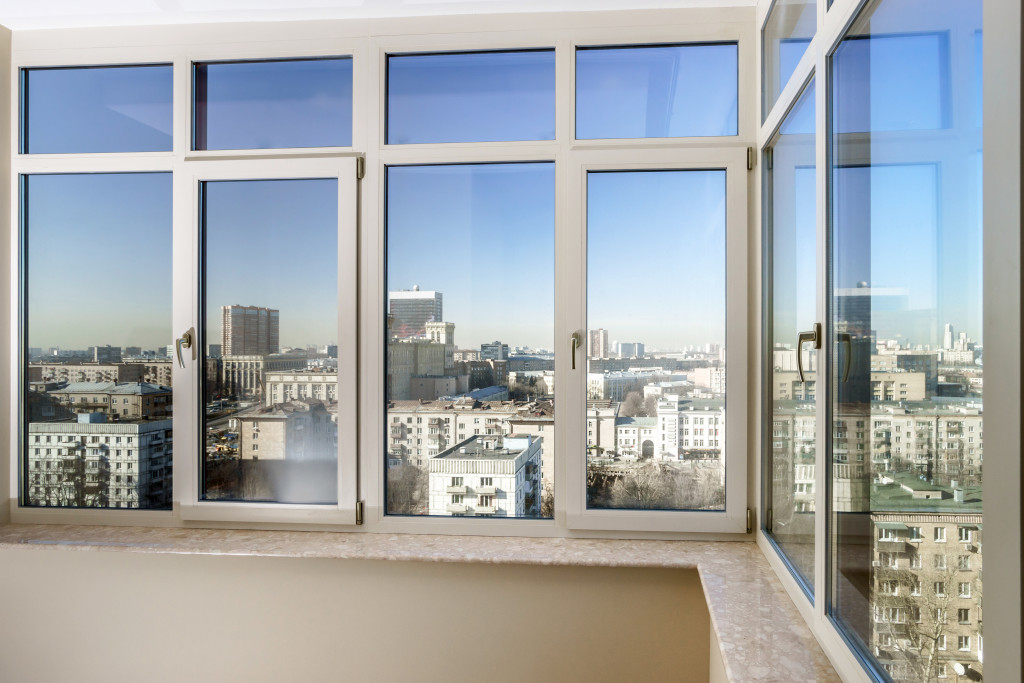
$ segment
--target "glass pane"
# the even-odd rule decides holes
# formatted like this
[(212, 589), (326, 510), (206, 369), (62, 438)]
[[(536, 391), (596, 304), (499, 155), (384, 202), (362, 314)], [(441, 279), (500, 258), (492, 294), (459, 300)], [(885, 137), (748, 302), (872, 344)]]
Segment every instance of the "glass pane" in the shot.
[(737, 135), (738, 84), (737, 45), (733, 43), (715, 44), (601, 48), (578, 48), (576, 54), (576, 139), (711, 136)]
[(763, 30), (762, 54), (763, 74), (762, 107), (762, 122), (766, 119), (772, 108), (806, 50), (816, 30), (816, 0), (775, 0)]
[(195, 87), (194, 149), (206, 150), (352, 146), (352, 59), (346, 58), (301, 60), (198, 63), (194, 65)]
[[(202, 499), (211, 500), (333, 504), (337, 502), (338, 463), (337, 397), (338, 359), (338, 187), (336, 178), (304, 180), (219, 181), (203, 183), (204, 299), (203, 347), (207, 361), (203, 381), (205, 451), (203, 459)], [(282, 226), (287, 226), (288, 258), (283, 258)]]
[(387, 171), (387, 247), (388, 327), (386, 383), (387, 502), (389, 514), (491, 517), (552, 517), (554, 501), (554, 202), (555, 176), (553, 163), (389, 167)]
[[(726, 174), (725, 170), (590, 172), (587, 177), (587, 327), (587, 503), (589, 508), (631, 508), (725, 510), (725, 448)], [(634, 265), (623, 259), (624, 227), (631, 245), (658, 245), (644, 250)]]
[(23, 87), (22, 152), (27, 153), (96, 153), (168, 151), (172, 150), (172, 67), (168, 65), (136, 66), (26, 69), (22, 71)]
[[(765, 343), (769, 354), (764, 361), (767, 409), (763, 438), (770, 487), (771, 535), (811, 596), (814, 592), (816, 432), (817, 416), (815, 405), (818, 357), (811, 344), (798, 345), (798, 334), (813, 330), (816, 321), (817, 263), (817, 241), (814, 85), (812, 81), (784, 120), (770, 150), (771, 164), (766, 164), (766, 236), (767, 262)], [(797, 370), (804, 369), (804, 380)]]
[(948, 676), (954, 662), (971, 671), (960, 680), (980, 680), (983, 676), (981, 623), (983, 412), (981, 133), (974, 115), (976, 36), (981, 26), (981, 2), (886, 0), (868, 5), (832, 57), (830, 284), (833, 367), (830, 378), (831, 551), (830, 612), (864, 657), (893, 680), (930, 681)]
[(35, 175), (24, 177), (24, 188), (27, 381), (23, 395), (25, 420), (22, 501), (30, 506), (170, 509), (172, 497), (172, 419), (171, 360), (165, 352), (171, 338), (171, 291), (172, 174), (142, 174)]
[(388, 55), (387, 80), (387, 144), (477, 142), (555, 139), (555, 55), (553, 50), (527, 51), (397, 55)]

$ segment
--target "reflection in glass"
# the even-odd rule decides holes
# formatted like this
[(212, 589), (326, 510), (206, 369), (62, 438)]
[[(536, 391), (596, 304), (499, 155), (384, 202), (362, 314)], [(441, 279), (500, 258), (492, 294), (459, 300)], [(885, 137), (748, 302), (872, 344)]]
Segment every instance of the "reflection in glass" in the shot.
[(26, 273), (26, 381), (22, 409), (25, 416), (22, 500), (28, 506), (167, 509), (171, 506), (172, 456), (172, 409), (171, 362), (164, 351), (171, 338), (171, 177), (170, 173), (138, 174), (35, 175), (24, 177)]
[(576, 52), (576, 139), (714, 136), (737, 135), (737, 113), (738, 87), (737, 45), (733, 43), (604, 48), (579, 48)]
[(725, 501), (725, 294), (726, 174), (724, 170), (588, 172), (587, 180), (587, 445), (587, 503), (589, 508), (623, 508), (723, 510)]
[(387, 171), (387, 349), (386, 382), (387, 504), (388, 514), (490, 517), (553, 517), (555, 453), (554, 382), (554, 163), (389, 167)]
[(204, 304), (203, 349), (207, 364), (202, 383), (204, 441), (202, 499), (214, 500), (333, 504), (337, 502), (338, 268), (337, 179), (204, 182), (202, 186), (202, 221), (204, 245)]
[(194, 65), (195, 91), (194, 149), (204, 150), (287, 148), (346, 146), (352, 145), (352, 61), (349, 57), (295, 60), (198, 63)]
[(806, 50), (816, 30), (816, 0), (775, 0), (763, 29), (762, 54), (763, 76), (762, 101), (762, 121), (766, 119), (772, 108)]
[[(766, 164), (767, 228), (765, 241), (769, 267), (765, 291), (768, 326), (765, 330), (765, 342), (769, 355), (764, 358), (767, 414), (764, 424), (764, 446), (771, 459), (765, 460), (770, 477), (771, 536), (789, 561), (809, 593), (814, 595), (814, 564), (816, 441), (816, 406), (818, 355), (811, 345), (797, 346), (798, 334), (813, 330), (817, 318), (815, 305), (817, 251), (814, 125), (815, 121), (814, 88), (813, 80), (787, 115), (769, 150), (771, 164)], [(804, 380), (797, 370), (803, 368)]]
[(387, 62), (387, 144), (480, 142), (555, 139), (555, 58), (553, 50), (525, 50), (527, 51), (389, 55)]
[(136, 66), (24, 69), (22, 73), (24, 111), (22, 122), (22, 152), (27, 153), (97, 153), (170, 151), (172, 147), (172, 67), (168, 65)]
[(830, 433), (832, 568), (829, 611), (866, 658), (894, 681), (932, 681), (945, 677), (955, 663), (971, 671), (960, 680), (981, 680), (983, 673), (981, 614), (983, 439), (982, 237), (980, 160), (982, 140), (972, 101), (978, 91), (974, 45), (981, 23), (981, 2), (885, 0), (868, 4), (832, 57), (830, 306), (832, 319)]

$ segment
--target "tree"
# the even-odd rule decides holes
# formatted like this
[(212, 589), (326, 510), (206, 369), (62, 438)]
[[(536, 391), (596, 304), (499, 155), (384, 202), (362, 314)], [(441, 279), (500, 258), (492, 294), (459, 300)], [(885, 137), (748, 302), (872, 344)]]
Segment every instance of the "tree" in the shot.
[(658, 464), (647, 462), (637, 466), (629, 473), (621, 477), (612, 485), (611, 494), (612, 506), (622, 508), (628, 508), (651, 509), (668, 507), (671, 494), (671, 478)]
[(644, 400), (644, 410), (647, 417), (657, 417), (658, 400), (657, 396), (651, 395)]
[(389, 514), (423, 514), (427, 505), (427, 491), (428, 477), (426, 472), (412, 464), (404, 464), (396, 467), (389, 468), (387, 472), (387, 508)]
[(640, 393), (634, 391), (627, 394), (620, 408), (619, 414), (624, 417), (641, 417), (646, 415), (643, 397)]

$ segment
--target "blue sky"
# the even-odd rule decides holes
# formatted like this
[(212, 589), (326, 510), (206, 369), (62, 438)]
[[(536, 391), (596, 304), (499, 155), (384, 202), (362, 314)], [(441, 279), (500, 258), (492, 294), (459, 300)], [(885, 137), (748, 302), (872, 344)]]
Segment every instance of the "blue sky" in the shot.
[(171, 173), (154, 174), (39, 175), (28, 178), (28, 264), (29, 346), (81, 349), (96, 345), (140, 345), (148, 349), (171, 343)]
[(337, 264), (337, 179), (313, 179), (309, 180), (223, 181), (206, 183), (207, 343), (220, 343), (221, 325), (221, 306), (234, 304), (266, 307), (280, 310), (280, 341), (282, 346), (337, 343)]
[(606, 172), (588, 174), (587, 217), (588, 245), (588, 329), (603, 328), (609, 330), (609, 340), (638, 341), (660, 349), (677, 349), (692, 344), (725, 343), (725, 211), (726, 171), (701, 171)]
[(387, 290), (419, 288), (443, 292), (444, 321), (456, 323), (455, 342), (462, 348), (478, 348), (481, 343), (497, 340), (514, 345), (554, 348), (554, 163), (504, 164), (393, 167), (387, 170)]

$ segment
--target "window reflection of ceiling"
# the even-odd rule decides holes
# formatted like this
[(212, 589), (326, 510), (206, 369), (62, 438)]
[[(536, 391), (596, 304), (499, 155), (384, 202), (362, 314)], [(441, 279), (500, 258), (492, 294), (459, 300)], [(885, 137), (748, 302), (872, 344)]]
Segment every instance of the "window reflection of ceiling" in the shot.
[(172, 24), (236, 21), (366, 18), (439, 15), (649, 9), (692, 7), (754, 6), (756, 0), (52, 0), (29, 2), (22, 0), (0, 0), (0, 24), (14, 30), (119, 25)]

